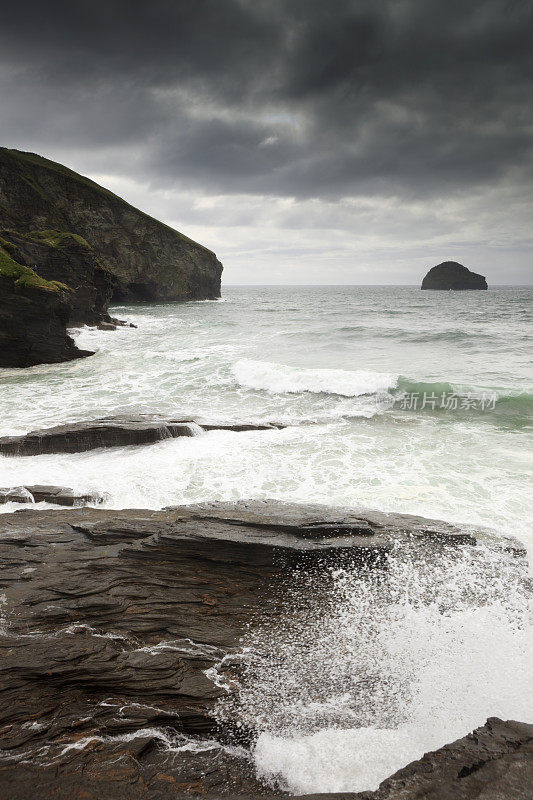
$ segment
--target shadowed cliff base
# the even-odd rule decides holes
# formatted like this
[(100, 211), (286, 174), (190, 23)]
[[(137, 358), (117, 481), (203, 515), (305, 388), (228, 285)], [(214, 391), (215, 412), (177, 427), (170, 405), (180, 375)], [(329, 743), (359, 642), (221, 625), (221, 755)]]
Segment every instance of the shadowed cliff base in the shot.
[(4, 246), (4, 240), (0, 239), (0, 367), (20, 368), (45, 363), (58, 363), (92, 355), (92, 352), (78, 349), (66, 330), (70, 312), (70, 289), (63, 283), (45, 280), (33, 270), (15, 261)]

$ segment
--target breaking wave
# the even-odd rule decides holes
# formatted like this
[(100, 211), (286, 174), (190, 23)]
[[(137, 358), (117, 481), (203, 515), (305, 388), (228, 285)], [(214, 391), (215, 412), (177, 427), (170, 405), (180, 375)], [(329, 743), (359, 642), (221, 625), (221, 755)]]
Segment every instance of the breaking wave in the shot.
[(316, 394), (332, 394), (347, 397), (354, 397), (373, 394), (386, 391), (396, 385), (399, 376), (392, 373), (385, 373), (363, 370), (352, 371), (339, 369), (314, 369), (296, 368), (276, 363), (242, 359), (233, 365), (232, 372), (239, 385), (245, 388), (265, 391), (275, 394), (294, 394), (306, 392)]
[(413, 550), (399, 548), (390, 556), (386, 570), (337, 569), (324, 576), (291, 576), (288, 602), (283, 614), (250, 630), (244, 641), (237, 700), (221, 701), (218, 715), (223, 720), (236, 714), (255, 732), (254, 758), (258, 775), (268, 784), (295, 794), (375, 790), (381, 781), (412, 760), (462, 736), (492, 716), (525, 720), (533, 718), (533, 690), (530, 666), (532, 596), (525, 558), (481, 545), (433, 555), (429, 561)]
[(406, 395), (418, 396), (420, 401), (413, 410), (420, 410), (422, 398), (434, 398), (434, 406), (429, 401), (423, 409), (428, 412), (445, 408), (444, 402), (454, 394), (458, 399), (452, 410), (462, 412), (472, 410), (488, 411), (515, 418), (524, 423), (533, 412), (533, 393), (518, 389), (514, 390), (452, 383), (448, 381), (420, 381), (398, 374), (364, 370), (320, 369), (297, 368), (278, 363), (243, 359), (233, 364), (231, 371), (239, 386), (249, 390), (262, 391), (275, 395), (319, 394), (350, 398), (369, 396), (376, 396), (379, 402), (376, 408), (382, 411), (392, 407)]

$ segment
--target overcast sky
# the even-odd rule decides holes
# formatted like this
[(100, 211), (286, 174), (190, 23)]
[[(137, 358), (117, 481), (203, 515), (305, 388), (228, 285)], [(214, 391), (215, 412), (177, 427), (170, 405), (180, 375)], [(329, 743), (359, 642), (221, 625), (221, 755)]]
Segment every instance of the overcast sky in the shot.
[(529, 0), (151, 0), (36, 0), (3, 5), (0, 23), (0, 142), (5, 146), (34, 151), (72, 167), (216, 251), (225, 266), (225, 283), (417, 284), (430, 266), (452, 258), (487, 276), (489, 284), (532, 283), (533, 2)]

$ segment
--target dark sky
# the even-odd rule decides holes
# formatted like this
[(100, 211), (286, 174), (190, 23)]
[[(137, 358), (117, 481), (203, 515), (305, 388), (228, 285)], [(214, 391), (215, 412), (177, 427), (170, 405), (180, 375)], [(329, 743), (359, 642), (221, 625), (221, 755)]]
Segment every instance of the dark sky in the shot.
[(485, 274), (491, 284), (532, 282), (533, 0), (319, 0), (93, 0), (5, 3), (0, 18), (0, 143), (41, 153), (93, 177), (135, 204), (216, 250), (225, 265), (227, 283), (417, 283), (431, 265), (451, 258)]

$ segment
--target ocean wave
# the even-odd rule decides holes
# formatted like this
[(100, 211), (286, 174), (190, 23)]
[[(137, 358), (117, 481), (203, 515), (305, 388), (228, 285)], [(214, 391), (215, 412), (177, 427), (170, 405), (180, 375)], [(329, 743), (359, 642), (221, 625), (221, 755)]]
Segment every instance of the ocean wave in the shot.
[[(416, 381), (404, 376), (400, 376), (397, 383), (396, 400), (406, 395), (431, 396), (436, 396), (439, 400), (444, 396), (448, 398), (452, 395), (484, 403), (484, 410), (489, 410), (512, 416), (529, 417), (533, 412), (533, 392), (524, 390), (495, 387), (484, 387), (444, 382)], [(463, 409), (468, 408), (463, 405)]]
[[(266, 392), (273, 395), (317, 394), (341, 398), (367, 397), (376, 399), (376, 412), (385, 412), (394, 408), (409, 411), (429, 413), (446, 411), (463, 412), (481, 411), (512, 419), (514, 423), (526, 424), (533, 413), (533, 392), (519, 389), (461, 384), (443, 380), (420, 380), (407, 376), (369, 370), (315, 369), (296, 368), (278, 363), (242, 359), (233, 364), (231, 371), (238, 385), (246, 389)], [(349, 417), (354, 412), (354, 408), (339, 410), (339, 417)], [(410, 395), (418, 401), (407, 402)]]
[(395, 374), (363, 370), (319, 369), (296, 368), (276, 363), (241, 359), (232, 366), (232, 374), (242, 388), (264, 391), (274, 394), (297, 394), (301, 393), (328, 394), (350, 397), (375, 394), (386, 391), (396, 386), (398, 378)]

